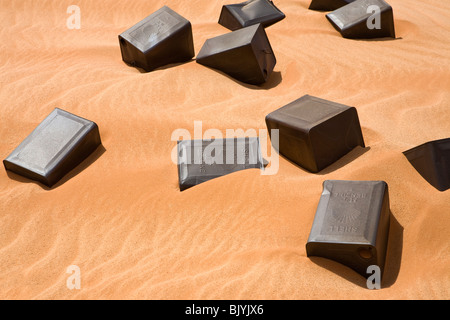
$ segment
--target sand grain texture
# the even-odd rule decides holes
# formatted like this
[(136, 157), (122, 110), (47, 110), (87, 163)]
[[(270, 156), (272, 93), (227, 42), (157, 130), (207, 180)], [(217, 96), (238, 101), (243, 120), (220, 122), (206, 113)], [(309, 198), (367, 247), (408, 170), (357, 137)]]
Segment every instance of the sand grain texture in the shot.
[[(245, 85), (192, 61), (144, 74), (122, 62), (117, 35), (166, 4), (189, 20), (193, 26), (196, 55), (206, 39), (229, 31), (217, 23), (223, 1), (116, 1), (76, 1), (81, 10), (81, 30), (68, 30), (66, 8), (74, 2), (52, 0), (38, 1), (0, 0), (0, 8), (0, 156), (4, 159), (56, 106), (99, 124), (103, 147), (52, 190), (0, 169), (0, 299), (392, 299), (450, 299), (450, 191), (439, 192), (422, 179), (401, 152), (427, 141), (450, 137), (450, 1), (389, 0), (394, 9), (397, 39), (388, 41), (356, 41), (342, 38), (321, 13), (308, 10), (309, 0), (275, 2), (287, 18), (268, 28), (267, 32), (278, 61), (269, 82), (260, 87)], [(264, 176), (257, 170), (241, 171), (180, 192), (176, 167), (170, 160), (175, 143), (170, 137), (175, 129), (184, 128), (193, 133), (194, 120), (203, 120), (203, 129), (265, 129), (264, 115), (304, 95), (308, 94), (357, 107), (366, 144), (371, 150), (355, 150), (319, 174), (309, 174), (281, 157), (278, 175)], [(392, 215), (390, 250), (391, 266), (382, 290), (366, 290), (364, 279), (346, 267), (324, 259), (306, 257), (305, 246), (325, 179), (360, 180), (385, 180), (389, 185)], [(81, 290), (69, 290), (66, 285), (69, 265), (78, 265), (81, 271)]]

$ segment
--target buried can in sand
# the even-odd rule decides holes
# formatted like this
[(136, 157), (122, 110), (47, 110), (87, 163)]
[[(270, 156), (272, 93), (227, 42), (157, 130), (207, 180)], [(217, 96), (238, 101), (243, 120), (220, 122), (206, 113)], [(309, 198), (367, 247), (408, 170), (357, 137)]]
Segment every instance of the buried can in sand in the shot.
[(327, 258), (341, 263), (353, 269), (366, 278), (368, 266), (375, 265), (379, 267), (382, 275), (384, 269), (388, 242), (390, 214), (388, 187), (384, 181), (348, 181), (326, 180), (323, 184), (323, 191), (317, 209), (306, 247), (307, 255)]
[(312, 0), (309, 7), (310, 10), (325, 11), (332, 11), (340, 8), (350, 3), (356, 1), (354, 0)]
[(248, 138), (219, 139), (211, 140), (186, 140), (178, 141), (177, 145), (179, 185), (180, 191), (182, 191), (206, 181), (238, 171), (253, 168), (264, 169), (263, 161), (258, 137), (250, 137)]
[(51, 187), (89, 156), (101, 145), (101, 141), (98, 127), (96, 123), (82, 118), (63, 110), (56, 108), (53, 112), (40, 123), (36, 128), (4, 161), (4, 165), (6, 169), (27, 178), (38, 181), (49, 187)]
[(274, 111), (266, 116), (266, 122), (269, 133), (275, 129), (279, 129), (279, 153), (291, 161), (309, 171), (316, 173), (327, 167), (358, 146), (365, 147), (364, 141), (356, 108), (348, 106), (311, 96), (306, 95)]
[(447, 191), (450, 187), (450, 138), (427, 142), (412, 149), (402, 152), (411, 164), (424, 179), (434, 187), (440, 191)]
[(353, 2), (327, 14), (326, 17), (333, 26), (344, 38), (357, 39), (363, 39), (384, 38), (388, 37), (395, 38), (395, 32), (393, 10), (389, 4), (382, 0), (357, 0)]
[(164, 6), (129, 29), (119, 35), (119, 42), (123, 61), (129, 64), (143, 69), (148, 72), (168, 64), (186, 62), (195, 56), (191, 23), (186, 19), (168, 7)]
[(219, 20), (219, 24), (233, 31), (238, 29), (256, 24), (262, 24), (264, 28), (268, 27), (284, 19), (285, 17), (284, 13), (279, 10), (272, 1), (266, 0), (251, 0), (236, 4), (223, 5)]
[(196, 58), (196, 63), (219, 70), (236, 79), (247, 84), (258, 85), (265, 83), (271, 75), (276, 63), (276, 59), (265, 30), (261, 24), (257, 24), (206, 40), (204, 44)]

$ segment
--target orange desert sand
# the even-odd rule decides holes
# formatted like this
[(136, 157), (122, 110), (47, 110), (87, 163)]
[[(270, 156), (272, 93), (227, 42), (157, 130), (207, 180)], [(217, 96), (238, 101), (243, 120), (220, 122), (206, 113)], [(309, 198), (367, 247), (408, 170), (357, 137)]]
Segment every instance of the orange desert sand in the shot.
[[(397, 40), (363, 41), (344, 39), (325, 18), (325, 13), (308, 10), (310, 0), (274, 1), (278, 8), (286, 14), (285, 19), (266, 30), (278, 61), (267, 83), (259, 87), (243, 84), (221, 73), (191, 61), (166, 67), (147, 74), (127, 65), (121, 59), (118, 35), (165, 4), (192, 22), (196, 55), (206, 39), (230, 32), (217, 23), (222, 5), (240, 1), (57, 0), (35, 1), (2, 0), (0, 4), (1, 38), (0, 71), (0, 157), (4, 160), (54, 108), (58, 107), (95, 122), (99, 125), (104, 148), (100, 149), (51, 189), (0, 169), (0, 299), (450, 299), (450, 190), (441, 193), (425, 181), (401, 153), (427, 141), (450, 137), (450, 2), (437, 0), (388, 0), (393, 7)], [(264, 175), (257, 169), (244, 170), (199, 185), (183, 192), (179, 192), (177, 168), (170, 158), (173, 150), (172, 132), (182, 127), (193, 135), (194, 121), (202, 121), (203, 130), (218, 129), (225, 135), (227, 129), (265, 129), (265, 115), (306, 94), (357, 107), (367, 149), (358, 148), (318, 174), (311, 174), (281, 157), (277, 175)], [(348, 180), (383, 180), (388, 182), (392, 215), (387, 264), (381, 290), (369, 290), (363, 277), (345, 266), (323, 258), (307, 258), (305, 247), (322, 190), (322, 182), (327, 179)], [(67, 8), (74, 4), (81, 9), (81, 30), (67, 28)], [(81, 273), (81, 289), (69, 290), (67, 267), (77, 265)]]

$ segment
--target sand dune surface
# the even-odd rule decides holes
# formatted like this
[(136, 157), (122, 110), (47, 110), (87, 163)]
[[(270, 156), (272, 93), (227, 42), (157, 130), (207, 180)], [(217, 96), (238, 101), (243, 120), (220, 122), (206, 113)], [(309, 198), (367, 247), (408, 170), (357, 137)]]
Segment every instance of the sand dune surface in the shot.
[[(274, 71), (267, 83), (261, 86), (246, 85), (192, 60), (145, 73), (127, 65), (121, 59), (118, 35), (165, 4), (192, 22), (196, 55), (206, 39), (230, 32), (217, 23), (222, 5), (233, 2), (200, 0), (134, 1), (0, 0), (1, 47), (0, 60), (0, 155), (4, 160), (36, 126), (56, 107), (96, 122), (100, 129), (103, 146), (52, 189), (0, 169), (0, 299), (450, 299), (450, 190), (439, 192), (425, 181), (401, 153), (424, 142), (450, 137), (450, 1), (389, 0), (394, 12), (397, 39), (372, 41), (344, 39), (325, 18), (325, 13), (308, 10), (309, 0), (279, 0), (274, 2), (287, 17), (266, 30), (277, 59)], [(202, 121), (202, 130), (217, 129), (225, 135), (226, 129), (265, 129), (265, 115), (306, 94), (357, 107), (367, 149), (358, 148), (318, 174), (311, 174), (281, 157), (277, 175), (263, 175), (256, 169), (240, 171), (179, 192), (177, 166), (171, 160), (174, 130), (182, 128), (194, 135), (194, 121)], [(307, 257), (305, 248), (324, 181), (328, 179), (349, 180), (383, 180), (388, 182), (392, 215), (387, 271), (381, 290), (367, 290), (365, 279), (347, 267), (326, 259)], [(67, 8), (75, 3), (81, 10), (81, 29), (69, 29)], [(81, 273), (81, 288), (69, 290), (67, 267), (77, 265)]]

